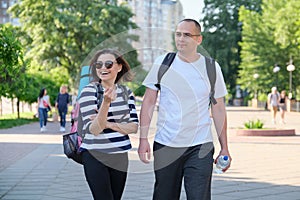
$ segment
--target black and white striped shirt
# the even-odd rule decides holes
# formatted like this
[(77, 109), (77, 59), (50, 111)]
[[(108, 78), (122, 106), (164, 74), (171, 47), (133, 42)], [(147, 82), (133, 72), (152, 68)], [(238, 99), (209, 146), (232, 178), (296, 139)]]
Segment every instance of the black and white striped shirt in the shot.
[[(91, 150), (97, 150), (106, 153), (120, 153), (129, 151), (132, 148), (129, 137), (130, 136), (122, 134), (111, 129), (104, 129), (100, 134), (96, 136), (89, 132), (89, 127), (91, 124), (91, 116), (96, 115), (97, 105), (97, 87), (93, 82), (84, 87), (81, 93), (79, 101), (81, 114), (84, 122), (83, 131), (85, 135), (81, 147), (82, 149)], [(111, 103), (108, 112), (107, 120), (110, 122), (123, 123), (130, 123), (132, 122), (138, 124), (138, 119), (135, 106), (135, 99), (133, 94), (131, 90), (127, 87), (116, 84), (116, 88), (117, 98)]]

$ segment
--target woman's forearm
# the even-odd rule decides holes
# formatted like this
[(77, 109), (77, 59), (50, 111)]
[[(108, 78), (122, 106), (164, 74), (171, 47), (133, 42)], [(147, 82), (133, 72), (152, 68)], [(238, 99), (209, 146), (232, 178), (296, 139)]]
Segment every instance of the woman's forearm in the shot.
[(101, 133), (106, 127), (107, 120), (107, 116), (110, 104), (110, 103), (105, 102), (103, 101), (97, 115), (96, 115), (95, 119), (93, 119), (89, 129), (92, 134), (97, 135)]
[(133, 133), (137, 133), (138, 128), (138, 124), (133, 122), (129, 123), (117, 123), (107, 122), (106, 127), (107, 128), (108, 128), (123, 134), (125, 135)]

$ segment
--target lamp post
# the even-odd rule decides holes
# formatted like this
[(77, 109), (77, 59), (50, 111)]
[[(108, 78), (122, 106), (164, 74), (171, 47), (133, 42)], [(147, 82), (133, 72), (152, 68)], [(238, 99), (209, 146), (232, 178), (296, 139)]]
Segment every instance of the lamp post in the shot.
[(252, 75), (254, 76), (253, 77), (255, 80), (253, 86), (254, 84), (254, 91), (255, 89), (254, 94), (254, 98), (252, 100), (252, 106), (253, 108), (257, 108), (258, 106), (258, 93), (257, 95), (258, 91), (257, 92), (258, 88), (258, 85), (256, 80), (259, 76), (260, 75), (256, 73)]
[(254, 98), (257, 99), (257, 84), (256, 80), (259, 76), (259, 74), (255, 73), (253, 76), (253, 77), (255, 80), (255, 94)]
[(290, 58), (289, 65), (287, 67), (287, 72), (288, 70), (290, 75), (289, 76), (289, 96), (288, 94), (289, 99), (292, 99), (292, 73), (295, 69), (295, 65), (294, 67), (292, 58)]
[(276, 87), (278, 87), (278, 73), (280, 70), (280, 68), (276, 63), (273, 69), (273, 73), (277, 74), (276, 81)]

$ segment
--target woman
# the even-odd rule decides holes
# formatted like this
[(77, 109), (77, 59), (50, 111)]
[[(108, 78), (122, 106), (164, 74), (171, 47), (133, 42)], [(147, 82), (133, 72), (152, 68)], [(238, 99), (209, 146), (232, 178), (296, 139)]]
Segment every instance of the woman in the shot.
[(48, 117), (48, 112), (51, 107), (50, 101), (50, 97), (47, 94), (47, 90), (44, 88), (43, 87), (40, 91), (38, 99), (38, 110), (40, 126), (40, 130), (41, 132), (45, 132), (46, 130), (47, 121)]
[[(80, 109), (84, 123), (83, 127), (84, 137), (81, 147), (82, 151), (84, 169), (86, 178), (93, 196), (97, 200), (103, 199), (108, 200), (114, 200), (121, 199), (127, 177), (128, 163), (128, 152), (131, 148), (131, 145), (128, 134), (137, 132), (138, 128), (138, 120), (135, 107), (135, 100), (132, 92), (127, 87), (120, 85), (120, 81), (131, 81), (132, 77), (130, 70), (130, 66), (120, 53), (114, 50), (106, 49), (97, 52), (90, 62), (90, 71), (92, 78), (91, 83), (84, 87), (81, 93), (79, 101), (80, 105)], [(102, 96), (101, 103), (97, 103)]]
[(60, 132), (65, 132), (66, 121), (66, 117), (68, 110), (69, 99), (69, 95), (67, 91), (67, 87), (66, 85), (62, 85), (60, 88), (60, 92), (57, 97), (55, 106), (58, 110), (60, 118)]
[(278, 91), (277, 92), (277, 87), (272, 87), (271, 89), (271, 93), (268, 94), (268, 104), (271, 111), (272, 119), (272, 123), (275, 124), (276, 124), (276, 115), (278, 110), (279, 104), (279, 97), (280, 95)]
[(281, 115), (281, 123), (285, 124), (285, 113), (287, 109), (287, 105), (286, 107), (287, 102), (287, 98), (286, 91), (284, 90), (282, 90), (280, 94), (279, 103), (279, 107)]

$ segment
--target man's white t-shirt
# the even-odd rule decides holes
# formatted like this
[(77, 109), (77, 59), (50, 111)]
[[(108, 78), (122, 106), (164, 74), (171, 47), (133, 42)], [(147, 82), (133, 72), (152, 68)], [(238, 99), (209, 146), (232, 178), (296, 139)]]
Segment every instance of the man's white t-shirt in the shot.
[[(155, 136), (155, 141), (161, 144), (173, 147), (187, 147), (214, 141), (213, 140), (211, 130), (211, 122), (209, 107), (209, 103), (210, 83), (207, 75), (204, 56), (199, 54), (200, 58), (196, 61), (192, 63), (188, 63), (181, 60), (177, 54), (169, 69), (162, 78), (161, 83), (161, 87), (159, 103), (159, 110), (157, 124), (157, 132)], [(159, 68), (165, 56), (164, 55), (157, 58), (146, 78), (143, 83), (146, 87), (156, 90), (157, 76)], [(216, 73), (215, 94), (215, 98), (224, 97), (227, 93), (223, 77), (219, 64), (216, 61)]]

